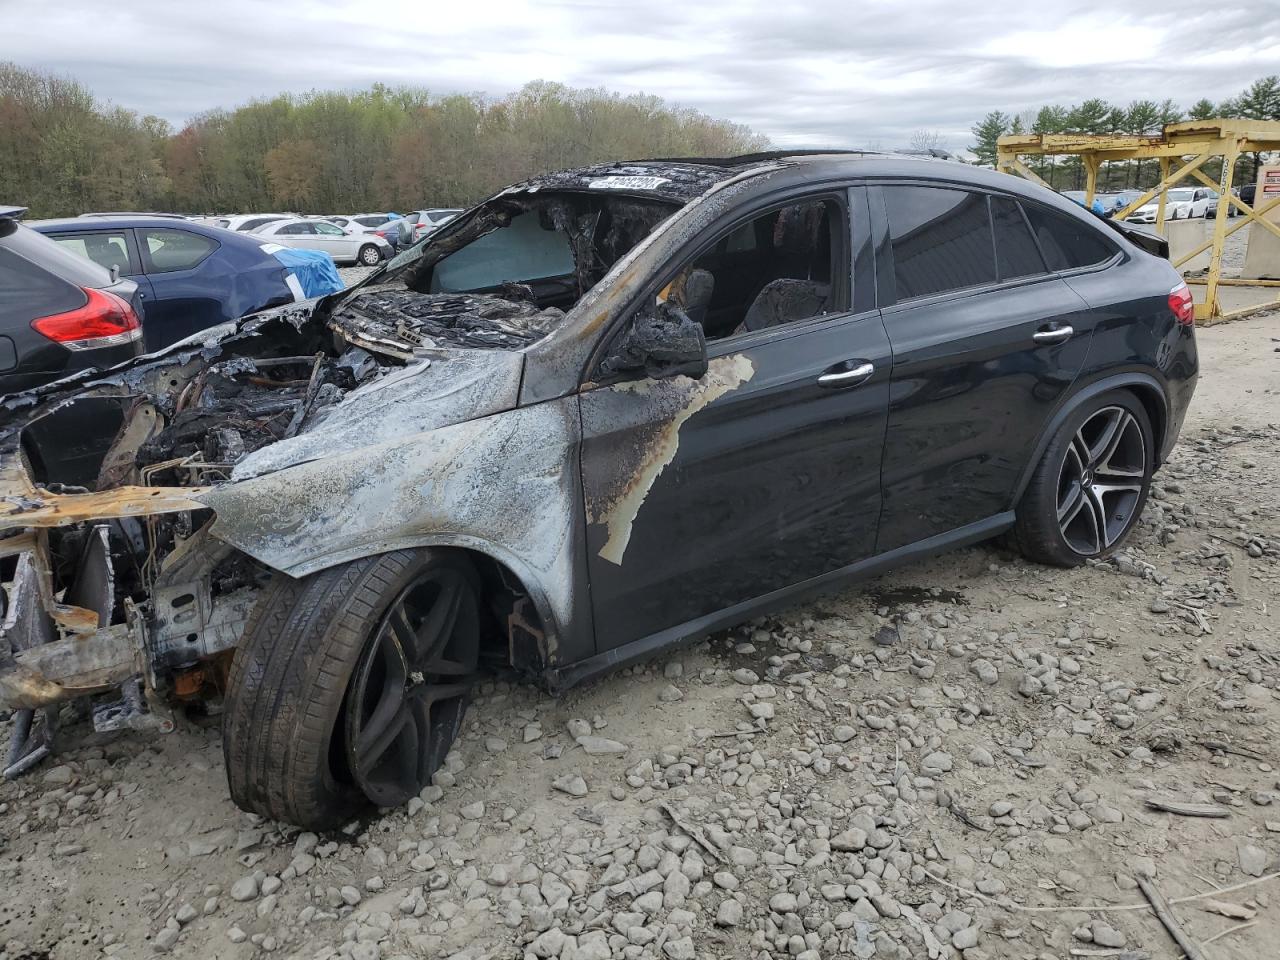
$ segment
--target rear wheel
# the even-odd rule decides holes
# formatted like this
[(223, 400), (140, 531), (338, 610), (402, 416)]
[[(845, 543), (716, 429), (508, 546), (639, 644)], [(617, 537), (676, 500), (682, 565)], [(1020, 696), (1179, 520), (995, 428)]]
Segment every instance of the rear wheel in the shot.
[(394, 552), (341, 565), (300, 580), (278, 575), (259, 599), (234, 659), (224, 717), (224, 757), (232, 799), (244, 809), (312, 829), (333, 828), (369, 805), (396, 807), (420, 791), (440, 766), (460, 728), (477, 667), (479, 644), (478, 582), (470, 562), (456, 553), (423, 550)]
[(381, 252), (377, 246), (373, 244), (366, 244), (359, 249), (359, 259), (361, 263), (367, 266), (372, 266), (376, 265), (382, 260), (382, 256)]
[(1028, 558), (1053, 565), (1072, 566), (1109, 555), (1123, 543), (1140, 514), (1148, 494), (1154, 465), (1154, 440), (1149, 418), (1141, 403), (1128, 391), (1115, 391), (1089, 401), (1069, 417), (1047, 448), (1018, 507), (1015, 534), (1020, 549)]

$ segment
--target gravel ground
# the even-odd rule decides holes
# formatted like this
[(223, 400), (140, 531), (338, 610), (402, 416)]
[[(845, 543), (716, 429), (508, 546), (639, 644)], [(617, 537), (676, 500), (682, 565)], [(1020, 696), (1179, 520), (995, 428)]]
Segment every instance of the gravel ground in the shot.
[(338, 270), (339, 275), (346, 285), (349, 287), (358, 282), (373, 271), (376, 267), (356, 266), (339, 267)]
[[(1189, 422), (1128, 551), (1109, 563), (1065, 572), (1031, 565), (994, 543), (917, 565), (751, 624), (556, 698), (502, 679), (484, 684), (446, 768), (412, 805), (320, 837), (241, 813), (227, 799), (216, 717), (187, 723), (169, 737), (129, 735), (83, 742), (25, 779), (0, 785), (0, 937), (3, 960), (149, 956), (379, 960), (414, 957), (505, 958), (955, 958), (1178, 957), (1177, 948), (1144, 903), (1139, 877), (1173, 900), (1181, 924), (1214, 960), (1273, 957), (1280, 934), (1280, 881), (1258, 881), (1280, 868), (1280, 648), (1274, 612), (1280, 604), (1279, 314), (1202, 330), (1203, 376)], [(1149, 806), (1153, 798), (1215, 806), (1218, 818), (1179, 816)]]

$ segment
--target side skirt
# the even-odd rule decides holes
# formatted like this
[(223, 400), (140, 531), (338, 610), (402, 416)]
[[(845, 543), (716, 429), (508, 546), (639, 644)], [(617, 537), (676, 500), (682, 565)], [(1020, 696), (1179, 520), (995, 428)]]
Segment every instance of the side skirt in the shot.
[(1014, 527), (1015, 514), (1008, 511), (957, 529), (872, 557), (630, 642), (574, 663), (549, 669), (543, 676), (552, 693), (559, 693), (602, 674), (648, 658), (670, 647), (694, 640), (796, 602), (814, 594), (828, 591), (854, 581), (866, 579), (911, 562), (993, 538)]

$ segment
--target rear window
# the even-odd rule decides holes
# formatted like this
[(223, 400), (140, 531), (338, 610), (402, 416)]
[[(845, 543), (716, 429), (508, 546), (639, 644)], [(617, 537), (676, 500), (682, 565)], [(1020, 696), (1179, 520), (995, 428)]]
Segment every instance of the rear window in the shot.
[(217, 248), (218, 243), (206, 237), (180, 230), (161, 228), (139, 228), (137, 232), (140, 241), (146, 248), (149, 261), (149, 272), (160, 273), (191, 269), (197, 266)]
[(36, 318), (75, 309), (86, 302), (85, 295), (78, 287), (43, 270), (31, 262), (0, 245), (0, 332), (9, 333), (28, 324)]
[(243, 232), (251, 231), (262, 225), (284, 219), (280, 217), (262, 217), (248, 220), (241, 224), (236, 230)]
[(1092, 266), (1110, 259), (1115, 254), (1115, 248), (1089, 224), (1079, 219), (1052, 211), (1033, 203), (1024, 203), (1023, 206), (1050, 270), (1068, 270)]
[(985, 194), (947, 188), (890, 185), (883, 188), (888, 217), (898, 300), (902, 301), (996, 282), (997, 276), (990, 218)]
[(997, 270), (1001, 282), (1047, 273), (1046, 266), (1017, 202), (1009, 198), (994, 196), (990, 199), (996, 247)]

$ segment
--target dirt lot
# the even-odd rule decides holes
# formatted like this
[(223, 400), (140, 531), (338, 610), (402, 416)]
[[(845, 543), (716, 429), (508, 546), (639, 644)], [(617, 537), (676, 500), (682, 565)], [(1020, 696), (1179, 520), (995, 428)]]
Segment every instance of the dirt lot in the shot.
[[(1180, 956), (1134, 884), (1141, 873), (1167, 898), (1200, 897), (1172, 909), (1213, 960), (1275, 957), (1280, 925), (1280, 864), (1280, 391), (1280, 313), (1201, 331), (1203, 375), (1188, 425), (1128, 552), (1108, 564), (1065, 572), (1030, 565), (994, 543), (924, 563), (723, 635), (556, 699), (501, 680), (484, 685), (446, 769), (412, 806), (320, 838), (240, 813), (227, 798), (216, 716), (161, 737), (123, 736), (73, 748), (20, 782), (0, 784), (1, 958), (147, 957), (158, 951), (189, 958), (546, 958), (933, 957), (996, 958)], [(1150, 809), (1151, 798), (1216, 806), (1220, 818), (1191, 817)]]

